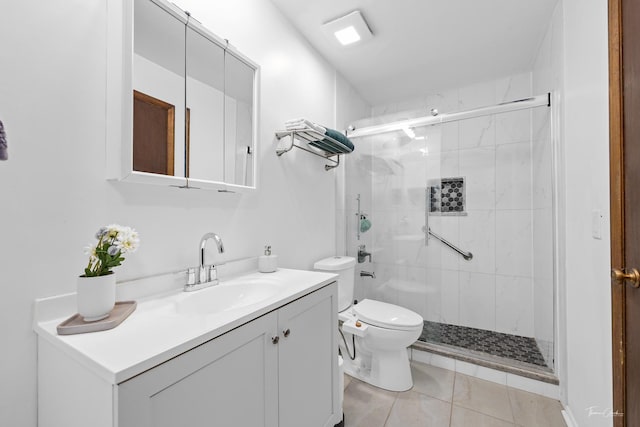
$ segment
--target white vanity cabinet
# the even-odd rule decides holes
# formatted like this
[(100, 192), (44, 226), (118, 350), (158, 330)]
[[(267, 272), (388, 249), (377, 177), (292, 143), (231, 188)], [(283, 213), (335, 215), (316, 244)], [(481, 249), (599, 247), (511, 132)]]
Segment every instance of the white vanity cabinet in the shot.
[(337, 322), (337, 292), (335, 283), (329, 287), (315, 292), (291, 304), (286, 305), (278, 311), (278, 331), (280, 337), (278, 345), (278, 397), (279, 427), (324, 426), (332, 427), (340, 421), (342, 413), (338, 405), (337, 344), (336, 328)]
[(270, 341), (276, 330), (278, 313), (272, 312), (125, 382), (120, 384), (117, 391), (119, 427), (232, 426), (278, 426), (278, 421), (278, 373), (277, 366), (278, 348)]
[(47, 343), (42, 343), (40, 355), (40, 426), (80, 426), (143, 427), (185, 426), (290, 427), (333, 427), (341, 419), (338, 396), (337, 344), (335, 330), (337, 323), (337, 292), (336, 281), (296, 299), (117, 384), (107, 384), (77, 361), (70, 361), (67, 355)]

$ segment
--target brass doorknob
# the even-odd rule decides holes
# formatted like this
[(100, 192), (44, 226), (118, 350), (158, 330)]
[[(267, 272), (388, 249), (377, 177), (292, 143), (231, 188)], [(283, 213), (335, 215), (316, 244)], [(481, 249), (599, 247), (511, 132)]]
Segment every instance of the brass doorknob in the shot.
[(634, 268), (622, 270), (621, 269), (613, 268), (611, 271), (611, 275), (612, 279), (618, 282), (622, 283), (627, 280), (631, 281), (632, 286), (636, 288), (640, 287), (640, 272)]

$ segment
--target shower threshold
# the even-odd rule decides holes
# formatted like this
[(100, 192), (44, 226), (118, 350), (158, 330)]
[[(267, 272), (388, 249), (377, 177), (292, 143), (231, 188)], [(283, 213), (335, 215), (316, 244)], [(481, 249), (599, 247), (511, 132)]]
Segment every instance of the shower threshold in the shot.
[(434, 322), (425, 321), (422, 336), (412, 345), (413, 349), (419, 350), (493, 369), (557, 385), (559, 382), (552, 369), (548, 367), (534, 339), (491, 331)]

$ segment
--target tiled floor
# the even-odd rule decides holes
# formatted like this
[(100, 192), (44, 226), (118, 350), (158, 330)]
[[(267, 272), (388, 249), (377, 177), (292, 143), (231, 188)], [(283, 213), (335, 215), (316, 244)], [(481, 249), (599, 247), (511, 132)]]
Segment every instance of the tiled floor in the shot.
[(419, 340), (425, 342), (430, 342), (458, 347), (481, 352), (543, 367), (548, 366), (534, 339), (532, 338), (473, 328), (461, 326), (425, 321), (422, 333)]
[(516, 426), (529, 427), (566, 427), (561, 412), (562, 407), (558, 401), (523, 391), (421, 363), (412, 362), (414, 386), (410, 391), (399, 393), (382, 390), (345, 375), (345, 392), (344, 401), (345, 427), (512, 427)]

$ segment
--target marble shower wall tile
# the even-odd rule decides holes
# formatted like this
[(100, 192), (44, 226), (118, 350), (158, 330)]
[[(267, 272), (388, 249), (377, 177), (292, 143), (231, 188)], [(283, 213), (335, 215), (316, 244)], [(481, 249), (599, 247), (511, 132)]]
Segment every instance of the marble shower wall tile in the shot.
[(551, 208), (553, 201), (553, 169), (552, 142), (549, 140), (534, 140), (532, 143), (532, 175), (533, 179), (532, 196), (532, 204), (534, 209), (539, 208)]
[(527, 210), (512, 210), (508, 211), (496, 211), (496, 223), (495, 260), (496, 258), (495, 271), (496, 274), (530, 277), (532, 276), (532, 218), (531, 211)]
[(493, 147), (495, 143), (496, 130), (495, 125), (495, 116), (483, 116), (464, 120), (459, 122), (459, 145), (460, 149), (468, 149), (482, 147)]
[(496, 104), (496, 81), (490, 81), (471, 85), (460, 88), (458, 92), (459, 94), (459, 107), (460, 111), (464, 111), (492, 105)]
[(428, 95), (425, 100), (426, 108), (427, 112), (430, 112), (434, 108), (438, 110), (439, 114), (455, 112), (459, 110), (459, 90), (455, 89), (453, 90), (445, 91), (432, 95)]
[(434, 286), (430, 286), (427, 272), (424, 268), (408, 267), (404, 268), (397, 266), (398, 272), (394, 278), (387, 283), (387, 287), (390, 294), (395, 294), (397, 303), (401, 306), (409, 309), (419, 314), (426, 319), (433, 313), (432, 302), (439, 300), (439, 295), (440, 289)]
[(459, 281), (459, 271), (455, 270), (442, 270), (441, 277), (442, 280), (440, 297), (441, 297), (440, 305), (439, 322), (444, 323), (458, 325), (460, 324), (459, 301), (460, 288)]
[(495, 318), (496, 314), (495, 299), (495, 275), (491, 274), (459, 272), (459, 282), (460, 325), (482, 329), (495, 330)]
[(554, 314), (554, 296), (553, 275), (554, 271), (553, 260), (553, 244), (552, 213), (551, 208), (533, 210), (533, 221), (535, 233), (533, 235), (533, 258), (534, 296), (533, 303), (534, 305), (536, 338), (547, 341), (553, 341), (554, 331), (554, 326), (553, 322)]
[(441, 136), (440, 134), (441, 148), (441, 152), (452, 151), (456, 151), (460, 148), (459, 139), (459, 132), (460, 126), (459, 122), (448, 122), (450, 123), (445, 123), (440, 126)]
[(496, 275), (496, 331), (516, 335), (530, 337), (534, 337), (533, 312), (533, 298), (532, 279), (528, 277), (521, 277)]
[(468, 211), (481, 209), (495, 209), (495, 146), (464, 150), (461, 150), (459, 156), (459, 166), (460, 176), (465, 177), (466, 195), (466, 208)]
[(531, 72), (527, 72), (503, 78), (496, 81), (496, 102), (499, 103), (511, 101), (526, 98), (532, 95), (532, 76)]
[(532, 184), (531, 165), (531, 151), (529, 142), (500, 145), (496, 147), (496, 167), (495, 172), (496, 178), (496, 198), (495, 209), (531, 209)]
[(496, 145), (523, 142), (528, 142), (531, 138), (531, 111), (527, 109), (504, 113), (495, 115), (496, 129), (496, 136), (495, 141)]
[(467, 217), (460, 217), (460, 233), (459, 246), (462, 250), (472, 252), (473, 258), (469, 261), (459, 258), (459, 267), (461, 271), (470, 272), (476, 272), (490, 274), (495, 274), (496, 266), (496, 212), (492, 210), (476, 210), (469, 211)]

